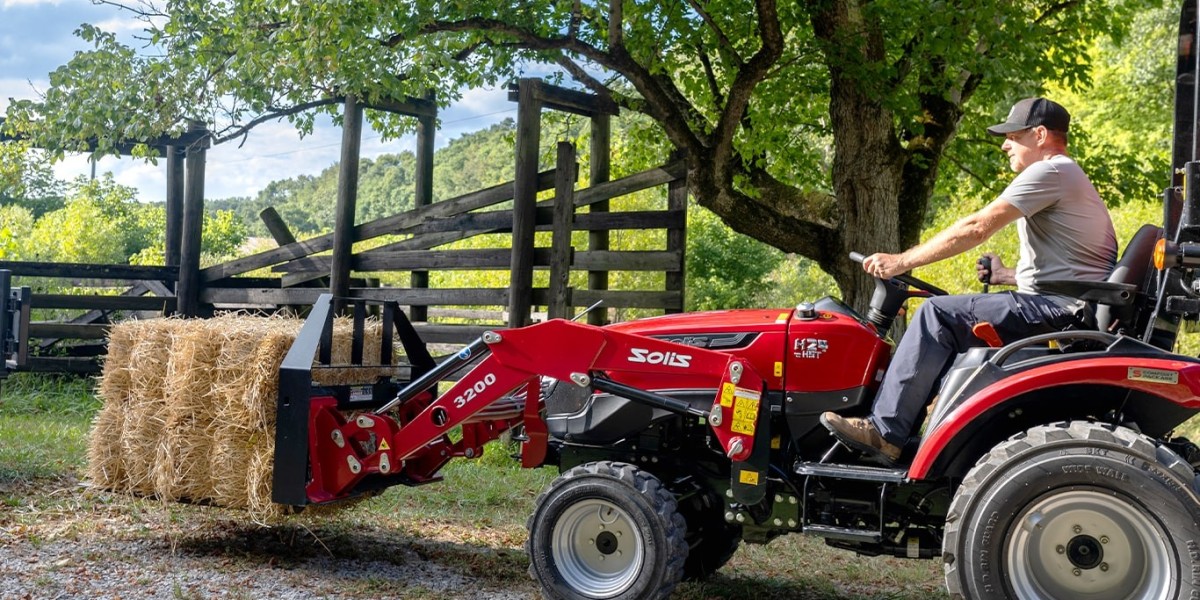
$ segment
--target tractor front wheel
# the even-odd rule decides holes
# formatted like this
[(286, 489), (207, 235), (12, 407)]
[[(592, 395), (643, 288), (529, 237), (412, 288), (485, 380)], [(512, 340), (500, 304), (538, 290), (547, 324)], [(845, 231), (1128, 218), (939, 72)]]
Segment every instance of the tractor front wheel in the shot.
[(1192, 598), (1200, 588), (1194, 574), (1200, 572), (1200, 555), (1194, 541), (1200, 538), (1200, 509), (1192, 467), (1168, 449), (1131, 430), (1087, 421), (1036, 427), (997, 446), (967, 474), (948, 512), (943, 549), (947, 588), (955, 598), (1146, 599)]
[(548, 598), (601, 600), (666, 598), (681, 579), (688, 549), (685, 539), (686, 524), (678, 509), (675, 498), (656, 477), (630, 464), (603, 461), (580, 465), (565, 472), (538, 498), (537, 505), (527, 524), (529, 532), (527, 551), (531, 561), (530, 572)]

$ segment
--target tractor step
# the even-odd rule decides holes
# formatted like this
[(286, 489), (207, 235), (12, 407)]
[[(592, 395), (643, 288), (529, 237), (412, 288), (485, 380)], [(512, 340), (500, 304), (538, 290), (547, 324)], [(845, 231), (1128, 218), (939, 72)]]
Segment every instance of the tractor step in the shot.
[(803, 533), (828, 539), (835, 539), (847, 541), (858, 542), (878, 543), (882, 541), (883, 537), (880, 531), (812, 524), (806, 525), (803, 529)]
[(902, 483), (907, 480), (907, 469), (891, 469), (859, 465), (852, 465), (830, 464), (811, 462), (797, 462), (794, 469), (795, 473), (802, 476), (824, 477), (893, 483)]

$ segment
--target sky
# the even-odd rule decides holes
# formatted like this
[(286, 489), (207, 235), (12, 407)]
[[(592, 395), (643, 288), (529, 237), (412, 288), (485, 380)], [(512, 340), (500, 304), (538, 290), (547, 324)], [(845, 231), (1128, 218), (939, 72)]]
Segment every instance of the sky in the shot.
[[(48, 86), (48, 74), (71, 59), (75, 52), (88, 49), (88, 44), (72, 34), (81, 23), (90, 23), (118, 35), (123, 42), (137, 49), (141, 45), (130, 37), (140, 31), (142, 23), (114, 7), (93, 5), (90, 0), (0, 0), (0, 117), (12, 99), (34, 98)], [(207, 156), (205, 196), (210, 199), (255, 195), (270, 182), (305, 174), (314, 175), (337, 162), (342, 132), (324, 119), (312, 134), (302, 139), (286, 122), (261, 125), (253, 129), (241, 149), (235, 141), (211, 148)], [(498, 121), (516, 115), (516, 103), (508, 101), (504, 89), (477, 89), (465, 91), (462, 100), (440, 112), (441, 125), (435, 139), (438, 148), (463, 134), (485, 128)], [(165, 160), (156, 165), (134, 159), (105, 157), (98, 162), (97, 173), (112, 172), (118, 183), (136, 188), (142, 201), (161, 201), (165, 193)], [(361, 158), (415, 149), (415, 137), (410, 135), (384, 143), (378, 134), (364, 124)], [(90, 174), (92, 168), (85, 155), (73, 155), (53, 167), (62, 180)]]

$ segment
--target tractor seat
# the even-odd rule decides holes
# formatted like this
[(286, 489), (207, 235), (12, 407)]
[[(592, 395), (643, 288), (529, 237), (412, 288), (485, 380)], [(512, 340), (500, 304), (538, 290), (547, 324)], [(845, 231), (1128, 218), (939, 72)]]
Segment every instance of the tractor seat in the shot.
[(1098, 330), (1118, 334), (1138, 331), (1147, 302), (1154, 271), (1150, 269), (1155, 244), (1162, 237), (1163, 228), (1146, 223), (1132, 237), (1107, 280), (1102, 282), (1095, 282), (1068, 280), (1047, 280), (1039, 282), (1039, 287), (1050, 292), (1094, 302), (1096, 306), (1095, 315)]

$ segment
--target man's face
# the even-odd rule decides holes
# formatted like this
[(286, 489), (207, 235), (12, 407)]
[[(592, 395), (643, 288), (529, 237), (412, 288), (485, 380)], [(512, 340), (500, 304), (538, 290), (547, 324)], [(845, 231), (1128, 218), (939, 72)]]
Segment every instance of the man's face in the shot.
[(1040, 126), (1033, 128), (1006, 134), (1006, 138), (1001, 148), (1008, 155), (1011, 169), (1018, 174), (1040, 159), (1039, 141), (1043, 136), (1039, 134), (1039, 129), (1045, 130)]

